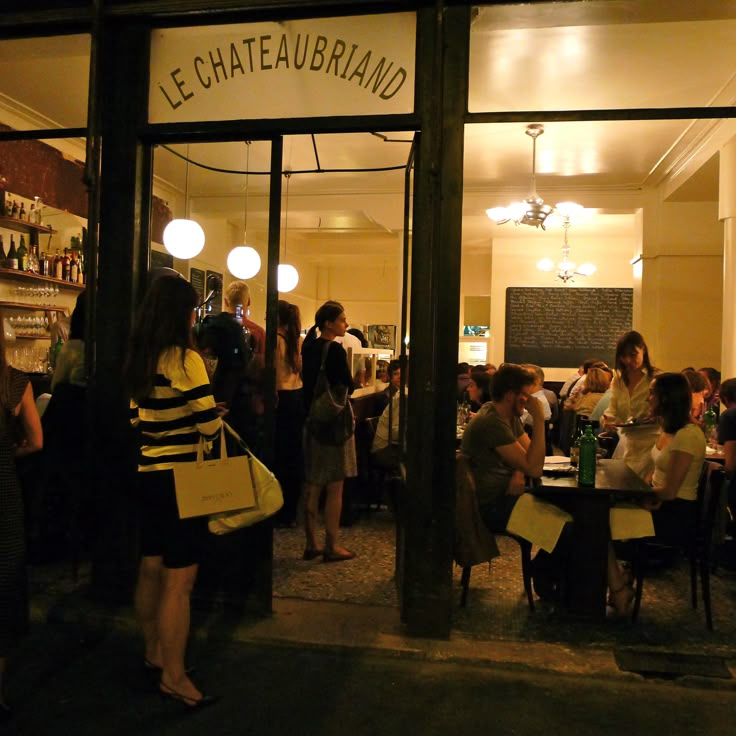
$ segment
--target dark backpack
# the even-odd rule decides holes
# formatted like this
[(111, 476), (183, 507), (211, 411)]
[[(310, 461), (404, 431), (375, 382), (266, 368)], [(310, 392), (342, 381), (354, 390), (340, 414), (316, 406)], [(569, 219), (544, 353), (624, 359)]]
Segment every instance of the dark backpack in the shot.
[(247, 371), (254, 354), (254, 339), (249, 330), (238, 323), (231, 314), (224, 312), (217, 315), (205, 317), (197, 332), (197, 339), (199, 348), (217, 359), (217, 366), (212, 379), (213, 393), (217, 401), (226, 401), (230, 406), (235, 395), (244, 392), (248, 382)]

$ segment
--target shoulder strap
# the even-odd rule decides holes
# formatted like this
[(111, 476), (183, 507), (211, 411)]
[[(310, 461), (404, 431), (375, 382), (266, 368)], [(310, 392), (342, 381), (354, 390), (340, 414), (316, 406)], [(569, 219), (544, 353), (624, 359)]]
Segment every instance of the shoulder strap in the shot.
[(320, 368), (320, 372), (324, 372), (326, 364), (327, 357), (332, 341), (327, 341), (323, 347), (321, 363)]

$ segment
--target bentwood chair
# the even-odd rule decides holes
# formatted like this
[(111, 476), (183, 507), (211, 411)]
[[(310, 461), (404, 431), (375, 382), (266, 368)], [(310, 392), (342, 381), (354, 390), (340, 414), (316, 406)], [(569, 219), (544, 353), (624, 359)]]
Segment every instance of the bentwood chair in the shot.
[[(710, 573), (712, 568), (716, 519), (724, 499), (723, 495), (727, 489), (725, 470), (719, 463), (705, 462), (699, 479), (697, 504), (695, 510), (696, 516), (695, 533), (692, 539), (686, 541), (679, 547), (688, 555), (690, 567), (691, 604), (693, 609), (697, 609), (698, 598), (697, 585), (699, 572), (707, 628), (712, 632), (713, 624), (710, 584)], [(649, 546), (666, 547), (650, 540), (640, 540), (634, 557), (635, 595), (632, 613), (632, 622), (637, 619), (640, 607), (647, 564)]]
[(532, 589), (531, 543), (524, 539), (508, 532), (495, 532), (491, 534), (486, 528), (479, 511), (474, 480), (468, 462), (467, 456), (459, 452), (456, 455), (455, 561), (462, 567), (461, 582), (462, 591), (460, 604), (463, 609), (466, 605), (472, 568), (475, 565), (489, 562), (499, 554), (494, 536), (503, 536), (514, 540), (519, 544), (521, 556), (523, 583), (530, 611), (534, 612), (535, 607)]

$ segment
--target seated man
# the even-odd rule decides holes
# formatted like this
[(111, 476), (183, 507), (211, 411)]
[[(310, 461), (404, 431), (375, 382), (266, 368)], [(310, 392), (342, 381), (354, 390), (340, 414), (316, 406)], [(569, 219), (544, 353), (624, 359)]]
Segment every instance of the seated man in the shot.
[[(543, 387), (545, 376), (542, 368), (533, 364), (523, 364), (521, 367), (528, 371), (532, 375), (533, 383), (531, 390), (531, 395), (538, 399), (542, 403), (543, 417), (544, 421), (550, 421), (552, 412), (550, 404)], [(533, 420), (527, 411), (522, 418), (523, 425), (531, 425)]]
[(401, 365), (399, 359), (392, 359), (388, 365), (387, 373), (388, 375), (388, 384), (384, 390), (380, 392), (380, 398), (377, 402), (378, 410), (382, 412), (390, 403), (392, 399), (396, 396), (399, 391), (401, 380)]
[[(545, 454), (544, 416), (541, 402), (531, 396), (536, 378), (521, 366), (506, 363), (495, 373), (491, 394), (492, 400), (486, 403), (468, 425), (463, 436), (461, 450), (469, 459), (470, 468), (474, 478), (481, 516), (490, 531), (504, 531), (518, 496), (524, 492), (526, 476), (541, 478)], [(533, 420), (531, 440), (525, 433), (520, 420), (526, 408)]]
[(381, 414), (372, 443), (371, 452), (377, 465), (388, 470), (398, 470), (400, 464), (399, 437), (400, 393), (396, 390), (392, 399)]

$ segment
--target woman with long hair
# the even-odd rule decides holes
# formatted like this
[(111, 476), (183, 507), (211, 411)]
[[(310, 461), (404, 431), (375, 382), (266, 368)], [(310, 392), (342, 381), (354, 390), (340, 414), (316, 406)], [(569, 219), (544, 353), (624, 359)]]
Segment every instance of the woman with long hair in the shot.
[(279, 299), (277, 314), (278, 321), (276, 349), (274, 359), (278, 400), (275, 427), (275, 459), (274, 472), (281, 484), (284, 496), (284, 505), (275, 518), (278, 526), (292, 527), (296, 525), (297, 511), (303, 477), (302, 435), (304, 422), (304, 407), (301, 372), (301, 320), (298, 306)]
[[(305, 474), (304, 494), (306, 511), (305, 518), (306, 546), (302, 558), (309, 560), (322, 556), (324, 562), (337, 562), (351, 559), (356, 555), (337, 544), (341, 511), (344, 478), (357, 476), (357, 466), (354, 436), (336, 443), (325, 441), (325, 432), (315, 433), (308, 417), (304, 434)], [(334, 339), (346, 333), (347, 321), (343, 306), (336, 301), (327, 301), (315, 313), (315, 325), (310, 328), (302, 347), (304, 394), (305, 410), (309, 413), (321, 367), (324, 363), (325, 376), (331, 392), (342, 396), (352, 393), (354, 387), (345, 349)], [(319, 500), (323, 486), (326, 487), (325, 520), (325, 544), (322, 548), (317, 541), (317, 527)], [(346, 400), (346, 409), (352, 419), (352, 410), (349, 400)], [(344, 416), (339, 416), (335, 422), (344, 422)]]
[(574, 410), (578, 415), (589, 416), (593, 411), (598, 403), (610, 386), (611, 380), (611, 375), (601, 368), (591, 368), (586, 375), (586, 380), (584, 388), (567, 402), (566, 401), (565, 408)]
[[(691, 390), (686, 377), (678, 373), (661, 373), (651, 383), (648, 393), (651, 416), (656, 418), (661, 431), (652, 449), (653, 471), (650, 481), (658, 497), (641, 502), (645, 509), (651, 511), (655, 540), (668, 545), (682, 544), (695, 535), (697, 520), (697, 486), (705, 457), (706, 441), (703, 433), (691, 417)], [(609, 554), (609, 585), (614, 606), (623, 614), (633, 598), (633, 591), (629, 588), (617, 563), (612, 548)]]
[(603, 418), (604, 428), (618, 428), (620, 440), (617, 446), (613, 457), (622, 459), (644, 479), (649, 475), (653, 467), (651, 451), (660, 429), (650, 418), (648, 398), (650, 383), (659, 371), (652, 365), (647, 346), (641, 334), (635, 331), (631, 331), (624, 334), (617, 342), (615, 356), (615, 373), (611, 386), (611, 400)]
[(12, 647), (16, 645), (27, 625), (28, 611), (25, 576), (25, 538), (22, 494), (14, 460), (41, 449), (43, 444), (41, 424), (35, 405), (32, 387), (26, 374), (9, 366), (5, 354), (4, 334), (0, 329), (0, 722), (8, 719), (12, 713), (5, 699), (4, 678), (6, 660)]
[(145, 643), (144, 666), (149, 672), (160, 675), (160, 693), (192, 709), (211, 705), (217, 698), (202, 693), (185, 672), (184, 659), (190, 623), (190, 596), (208, 535), (206, 516), (179, 520), (173, 469), (177, 463), (195, 460), (201, 436), (209, 441), (217, 436), (222, 425), (203, 360), (193, 347), (192, 330), (198, 298), (197, 293), (188, 281), (173, 277), (160, 277), (152, 283), (138, 312), (131, 334), (125, 374), (130, 397), (131, 423), (139, 429), (141, 446), (138, 467), (141, 519), (141, 560), (134, 604)]

